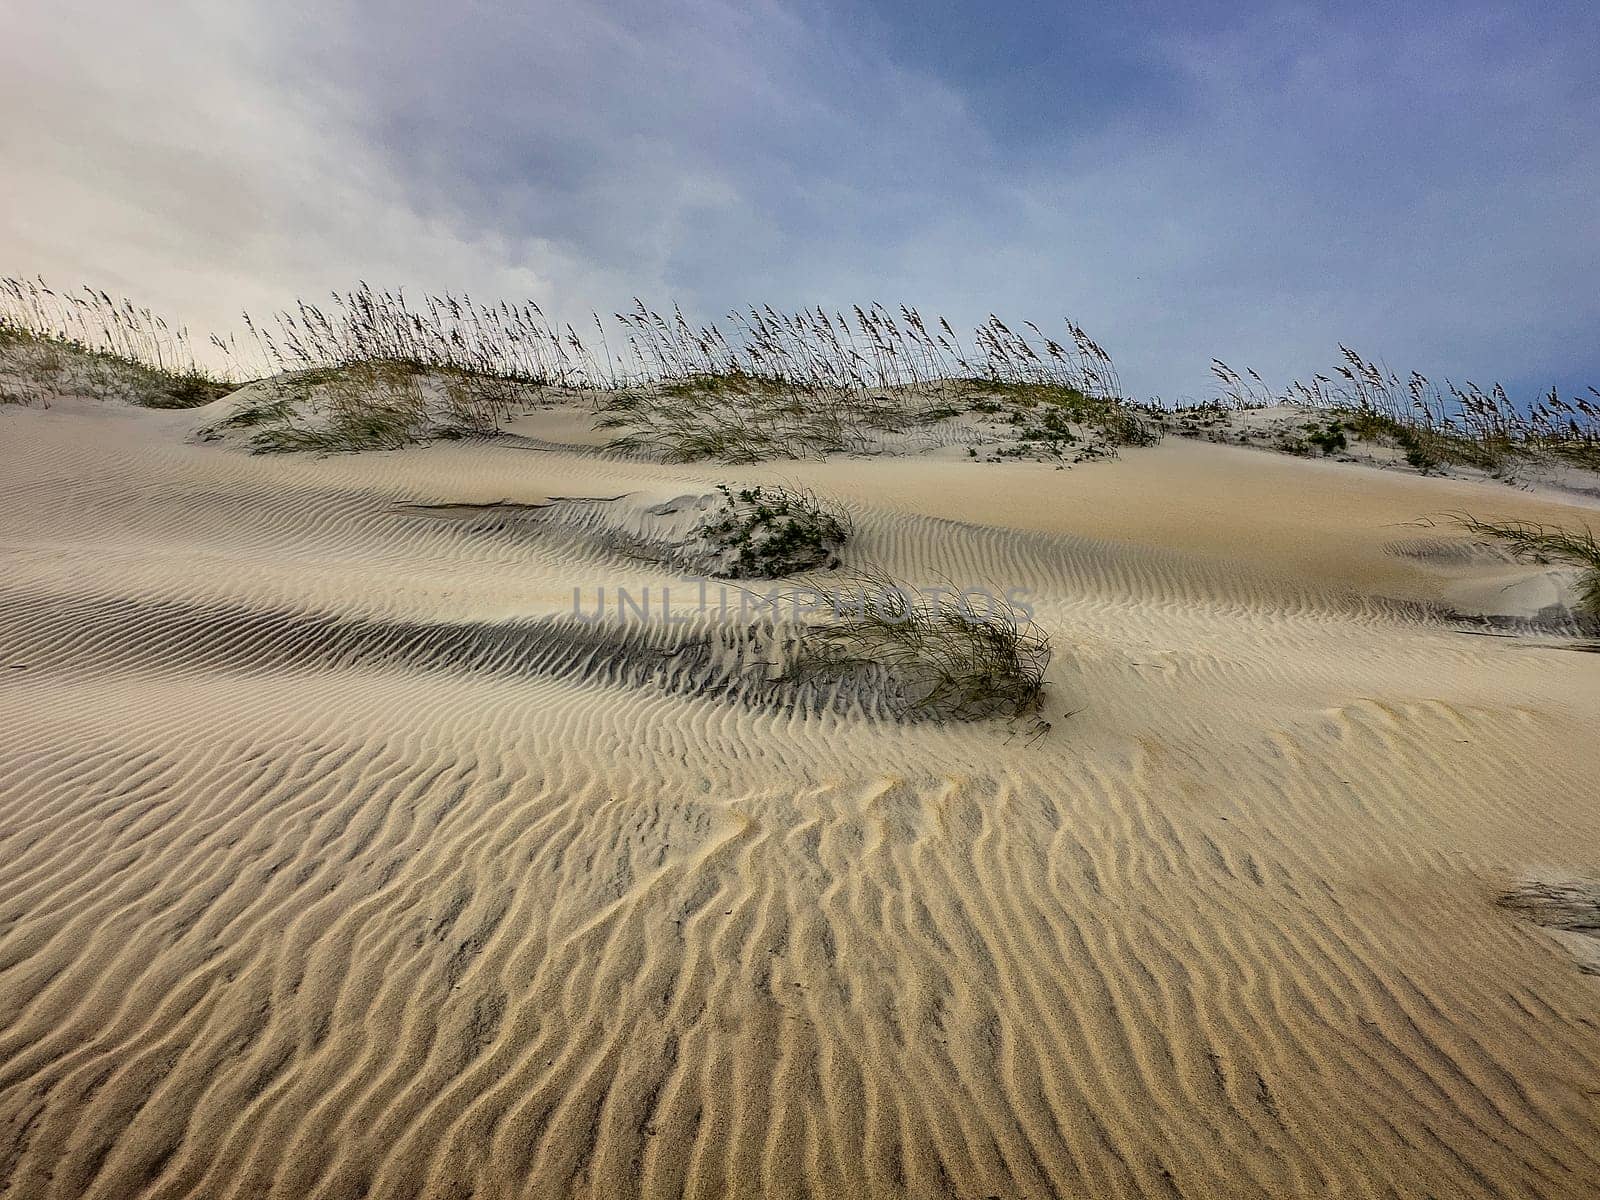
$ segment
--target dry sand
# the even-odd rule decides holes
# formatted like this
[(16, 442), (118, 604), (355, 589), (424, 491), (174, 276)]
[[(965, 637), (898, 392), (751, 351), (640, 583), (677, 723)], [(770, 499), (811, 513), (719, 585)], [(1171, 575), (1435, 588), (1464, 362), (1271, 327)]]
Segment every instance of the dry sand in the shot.
[[(1600, 658), (1544, 639), (1470, 637), (1393, 600), (1439, 602), (1476, 579), (1511, 584), (1505, 564), (1394, 550), (1422, 514), (1470, 507), (1481, 516), (1596, 520), (1562, 499), (1180, 441), (1071, 471), (926, 460), (674, 468), (505, 444), (449, 444), (361, 456), (260, 458), (183, 440), (207, 415), (70, 403), (0, 416), (0, 1196), (121, 1197), (1589, 1197), (1600, 1195), (1600, 986), (1551, 935), (1494, 902), (1527, 873), (1590, 873), (1600, 861)], [(860, 527), (850, 554), (907, 578), (1027, 587), (1054, 642), (1048, 734), (1031, 740), (1001, 726), (915, 727), (749, 707), (637, 685), (521, 634), (515, 620), (568, 610), (573, 585), (663, 582), (655, 569), (519, 522), (442, 519), (401, 506), (695, 492), (723, 479), (784, 479), (845, 498)]]

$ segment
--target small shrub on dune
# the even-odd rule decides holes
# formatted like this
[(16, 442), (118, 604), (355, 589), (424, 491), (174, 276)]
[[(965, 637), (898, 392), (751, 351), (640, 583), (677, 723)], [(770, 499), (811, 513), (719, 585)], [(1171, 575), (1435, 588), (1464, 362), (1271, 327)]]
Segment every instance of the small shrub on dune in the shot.
[(979, 381), (970, 385), (982, 397), (971, 405), (974, 411), (999, 413), (1010, 412), (1011, 423), (1019, 428), (1019, 439), (1048, 446), (1057, 452), (1078, 442), (1082, 434), (1098, 434), (1109, 447), (1154, 445), (1160, 441), (1160, 430), (1138, 408), (1119, 398), (1092, 394), (1077, 386), (1055, 381), (1017, 383), (1000, 381)]
[(825, 502), (809, 491), (769, 486), (735, 488), (720, 484), (717, 490), (721, 498), (716, 508), (703, 519), (695, 532), (718, 550), (724, 561), (724, 569), (717, 573), (742, 578), (777, 578), (816, 568), (831, 568), (839, 565), (839, 552), (852, 533), (850, 517), (841, 507)]
[(1348, 443), (1343, 424), (1336, 420), (1321, 428), (1313, 425), (1307, 433), (1305, 441), (1326, 456), (1346, 450)]

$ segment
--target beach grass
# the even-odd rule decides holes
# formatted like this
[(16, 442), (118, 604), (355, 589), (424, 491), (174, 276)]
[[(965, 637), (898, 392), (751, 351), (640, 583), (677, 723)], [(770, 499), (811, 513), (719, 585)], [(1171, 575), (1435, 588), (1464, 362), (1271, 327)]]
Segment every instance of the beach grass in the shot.
[(238, 386), (227, 365), (231, 351), (228, 342), (213, 337), (210, 347), (221, 367), (202, 360), (184, 327), (172, 324), (148, 308), (88, 287), (58, 293), (40, 279), (0, 278), (0, 399), (11, 403), (48, 405), (54, 397), (73, 394), (119, 398), (144, 407), (170, 409), (192, 408), (211, 402)]
[(831, 613), (804, 632), (785, 669), (786, 679), (834, 685), (865, 673), (877, 673), (888, 679), (899, 714), (913, 718), (965, 721), (988, 719), (1031, 720), (1040, 724), (1046, 673), (1052, 653), (1048, 637), (1028, 617), (1007, 603), (979, 602), (947, 590), (931, 597), (880, 572), (864, 571), (830, 593), (835, 598)]
[(1324, 412), (1352, 437), (1393, 446), (1408, 464), (1426, 475), (1459, 466), (1502, 478), (1529, 464), (1565, 465), (1590, 470), (1600, 469), (1600, 391), (1590, 387), (1587, 395), (1563, 398), (1556, 388), (1522, 402), (1512, 400), (1503, 386), (1437, 381), (1415, 370), (1402, 375), (1341, 343), (1340, 360), (1330, 371), (1313, 374), (1308, 382), (1296, 381), (1281, 391), (1270, 388), (1256, 371), (1237, 372), (1218, 359), (1211, 366), (1221, 394), (1190, 410), (1212, 414), (1289, 404)]
[(1577, 610), (1587, 616), (1600, 618), (1600, 540), (1588, 528), (1574, 529), (1528, 521), (1492, 522), (1461, 514), (1451, 518), (1462, 528), (1471, 533), (1500, 543), (1519, 560), (1538, 563), (1552, 563), (1578, 568), (1581, 572)]

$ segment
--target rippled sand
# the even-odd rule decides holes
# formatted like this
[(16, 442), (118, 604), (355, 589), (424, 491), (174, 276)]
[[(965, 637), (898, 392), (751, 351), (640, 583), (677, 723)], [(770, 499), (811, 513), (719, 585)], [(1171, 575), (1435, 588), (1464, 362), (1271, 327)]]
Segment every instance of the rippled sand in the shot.
[[(21, 1197), (1382, 1197), (1600, 1196), (1600, 986), (1553, 937), (1493, 902), (1524, 873), (1600, 865), (1600, 658), (1523, 639), (1465, 636), (1416, 608), (1459, 587), (1473, 560), (1393, 552), (1425, 512), (1600, 521), (1550, 498), (1181, 442), (1071, 471), (918, 459), (674, 469), (528, 445), (456, 444), (333, 459), (259, 458), (183, 440), (203, 416), (72, 404), (0, 415), (0, 1194)], [(570, 607), (572, 587), (666, 582), (647, 565), (529, 523), (442, 519), (408, 506), (692, 492), (723, 479), (799, 479), (850, 504), (860, 529), (851, 554), (909, 579), (1028, 587), (1054, 645), (1048, 734), (1033, 739), (1002, 726), (915, 727), (685, 695), (529, 631)]]

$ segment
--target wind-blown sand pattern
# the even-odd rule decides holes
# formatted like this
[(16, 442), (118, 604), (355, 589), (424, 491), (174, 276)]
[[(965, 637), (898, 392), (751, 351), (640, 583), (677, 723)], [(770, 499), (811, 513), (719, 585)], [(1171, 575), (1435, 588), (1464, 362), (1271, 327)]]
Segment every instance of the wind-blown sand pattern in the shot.
[[(1600, 988), (1550, 935), (1495, 902), (1516, 879), (1600, 865), (1600, 660), (1555, 638), (1470, 637), (1428, 612), (1477, 560), (1417, 550), (1417, 516), (1462, 507), (1505, 518), (1595, 521), (1576, 501), (1180, 442), (1070, 472), (925, 459), (671, 468), (557, 448), (466, 442), (361, 456), (260, 458), (183, 440), (206, 415), (65, 403), (0, 418), (0, 1196), (75, 1197), (1589, 1197), (1600, 1195)], [(539, 632), (581, 586), (671, 582), (573, 527), (442, 518), (416, 506), (688, 494), (725, 480), (795, 479), (848, 503), (858, 526), (851, 552), (905, 578), (1027, 587), (1056, 649), (1043, 737), (992, 724), (935, 726), (702, 694)]]

